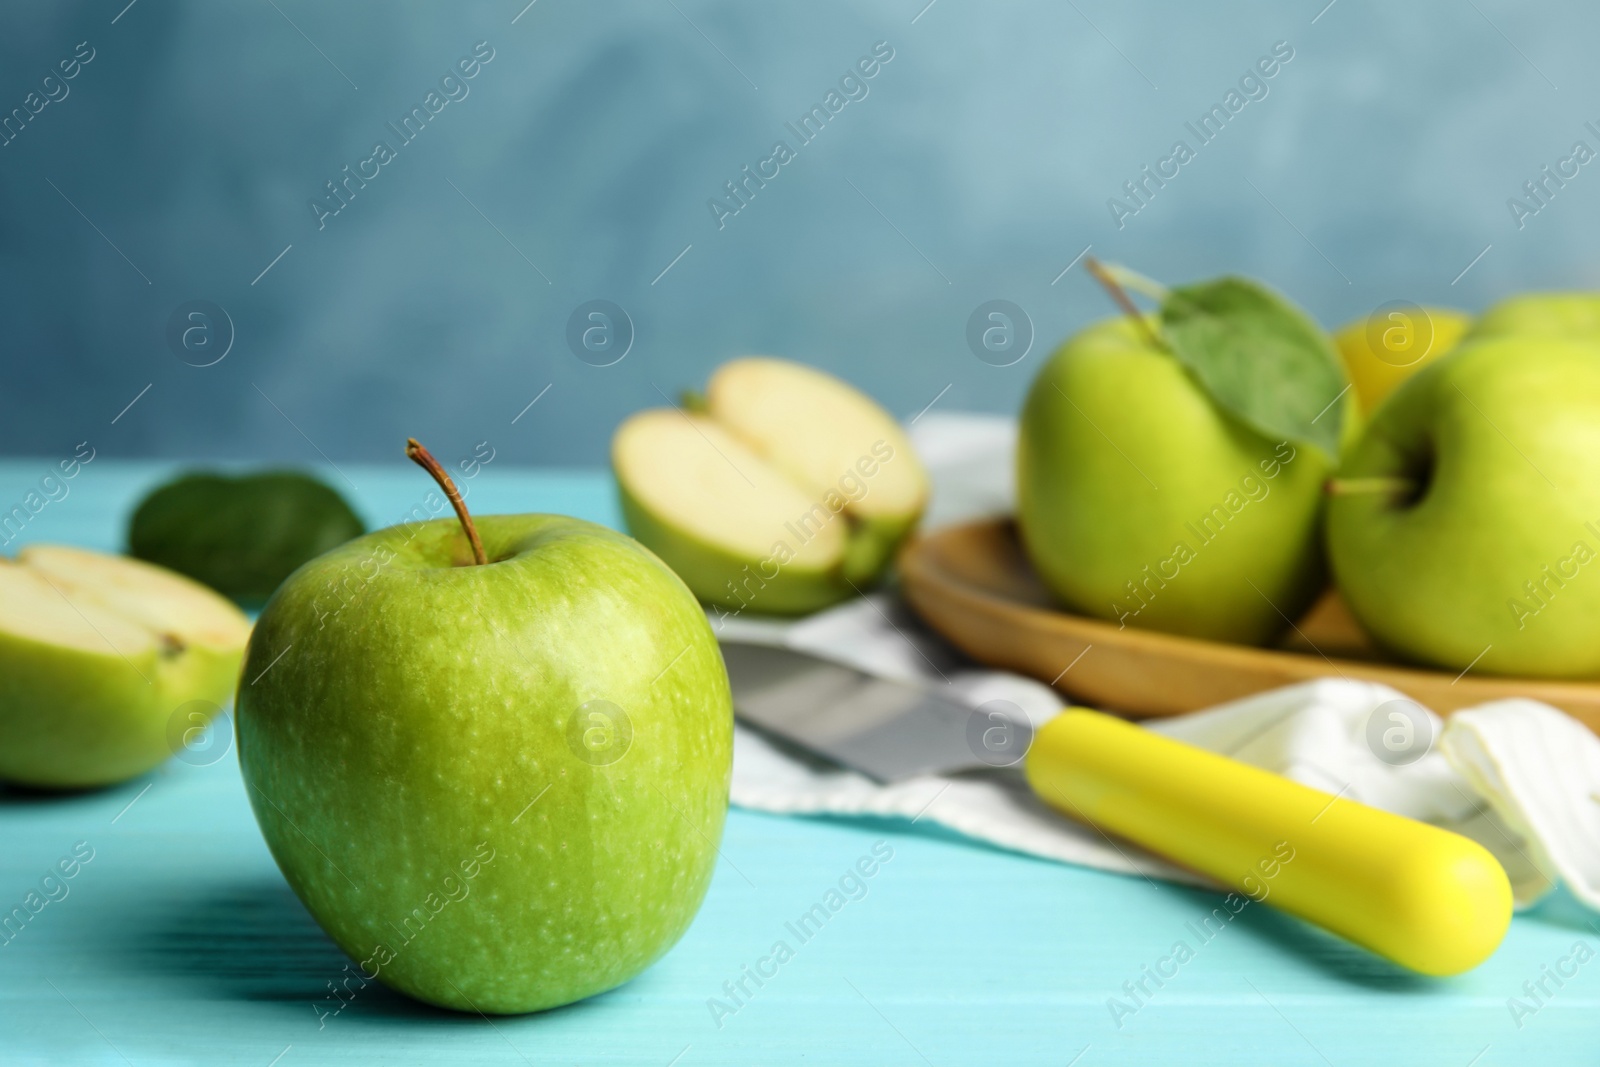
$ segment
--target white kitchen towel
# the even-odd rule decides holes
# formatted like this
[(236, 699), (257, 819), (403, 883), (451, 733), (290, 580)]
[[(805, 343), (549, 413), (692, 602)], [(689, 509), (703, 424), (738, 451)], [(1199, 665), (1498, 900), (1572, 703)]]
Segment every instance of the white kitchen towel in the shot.
[[(1519, 906), (1527, 906), (1561, 881), (1585, 904), (1600, 911), (1600, 737), (1554, 708), (1528, 700), (1504, 700), (1454, 714), (1446, 722), (1385, 686), (1331, 678), (1272, 691), (1201, 712), (1146, 723), (1147, 728), (1281, 774), (1326, 792), (1442, 826), (1478, 840), (1506, 866)], [(781, 813), (888, 816), (935, 823), (993, 845), (1068, 863), (1193, 883), (1204, 879), (1059, 815), (1034, 798), (1015, 771), (975, 771), (882, 785), (775, 743), (753, 731), (737, 727), (731, 801), (743, 807)], [(876, 674), (949, 690), (974, 706), (996, 698), (1011, 701), (1039, 725), (1060, 711), (1062, 701), (1047, 685), (1013, 674), (977, 668), (913, 619), (892, 593), (877, 593), (797, 621), (779, 621), (712, 611), (713, 624), (723, 638), (766, 641), (816, 653)], [(1009, 511), (1015, 423), (1003, 418), (929, 413), (911, 432), (935, 482), (929, 525)]]

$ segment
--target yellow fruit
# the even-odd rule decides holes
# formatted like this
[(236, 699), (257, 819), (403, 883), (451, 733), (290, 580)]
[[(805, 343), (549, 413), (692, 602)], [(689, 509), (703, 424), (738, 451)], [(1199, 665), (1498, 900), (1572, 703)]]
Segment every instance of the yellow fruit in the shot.
[(1364, 413), (1370, 414), (1391, 391), (1418, 369), (1452, 350), (1473, 322), (1467, 313), (1448, 308), (1425, 308), (1399, 301), (1381, 306), (1370, 315), (1347, 324), (1333, 337)]

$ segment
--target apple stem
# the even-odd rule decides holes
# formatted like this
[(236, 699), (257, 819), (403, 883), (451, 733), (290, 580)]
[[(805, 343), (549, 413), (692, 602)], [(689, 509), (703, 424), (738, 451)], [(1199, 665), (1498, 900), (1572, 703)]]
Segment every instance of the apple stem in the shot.
[(1125, 266), (1118, 264), (1100, 263), (1102, 270), (1124, 288), (1138, 292), (1159, 303), (1165, 301), (1170, 294), (1170, 290), (1156, 281)]
[(1372, 476), (1368, 477), (1332, 478), (1325, 483), (1325, 491), (1330, 496), (1346, 496), (1376, 494), (1399, 494), (1413, 492), (1417, 487), (1417, 483), (1414, 479), (1397, 476)]
[(447, 472), (432, 454), (414, 438), (407, 438), (406, 455), (430, 474), (446, 494), (469, 540), (476, 565), (483, 565), (488, 562), (482, 543), (471, 517), (457, 488)]
[(1150, 343), (1159, 348), (1165, 349), (1166, 345), (1151, 327), (1146, 317), (1137, 307), (1121, 284), (1106, 267), (1093, 257), (1086, 257), (1084, 262), (1086, 268), (1101, 285), (1127, 317), (1131, 319)]

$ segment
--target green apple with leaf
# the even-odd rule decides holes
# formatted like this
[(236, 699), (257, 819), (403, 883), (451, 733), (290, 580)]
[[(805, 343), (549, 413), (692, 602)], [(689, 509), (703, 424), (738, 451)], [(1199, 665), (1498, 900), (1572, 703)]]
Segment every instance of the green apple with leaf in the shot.
[[(1323, 482), (1334, 468), (1351, 406), (1339, 360), (1322, 329), (1286, 300), (1255, 282), (1230, 276), (1168, 291), (1128, 271), (1092, 265), (1123, 308), (1125, 316), (1093, 325), (1066, 342), (1042, 367), (1023, 404), (1017, 459), (1018, 526), (1029, 557), (1045, 585), (1071, 610), (1133, 626), (1245, 644), (1266, 642), (1301, 613), (1324, 587), (1320, 532)], [(1156, 315), (1140, 315), (1121, 286), (1135, 283), (1160, 299)]]
[(731, 699), (722, 657), (702, 609), (673, 572), (635, 540), (591, 523), (556, 515), (469, 516), (448, 474), (413, 440), (407, 452), (440, 482), (459, 518), (386, 528), (347, 543), (298, 569), (271, 597), (256, 626), (237, 700), (239, 754), (247, 792), (265, 839), (288, 882), (323, 928), (360, 966), (362, 974), (429, 1003), (466, 1011), (514, 1013), (554, 1007), (616, 987), (660, 957), (686, 931), (710, 883), (728, 802), (732, 736)]
[(1405, 382), (1378, 411), (1330, 485), (1326, 536), (1335, 577), (1352, 612), (1374, 638), (1401, 656), (1453, 671), (1568, 678), (1600, 676), (1600, 506), (1600, 347), (1555, 337), (1520, 334), (1474, 340)]

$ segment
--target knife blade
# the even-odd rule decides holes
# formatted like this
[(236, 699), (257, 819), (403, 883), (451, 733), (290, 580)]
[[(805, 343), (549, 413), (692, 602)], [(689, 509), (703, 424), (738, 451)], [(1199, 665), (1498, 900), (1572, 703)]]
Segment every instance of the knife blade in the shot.
[(722, 646), (737, 715), (773, 734), (886, 784), (925, 774), (946, 774), (974, 768), (1014, 766), (1022, 760), (1032, 736), (1031, 724), (1019, 707), (1001, 699), (975, 707), (943, 696), (933, 689), (871, 675), (842, 664), (785, 647), (725, 641)]

